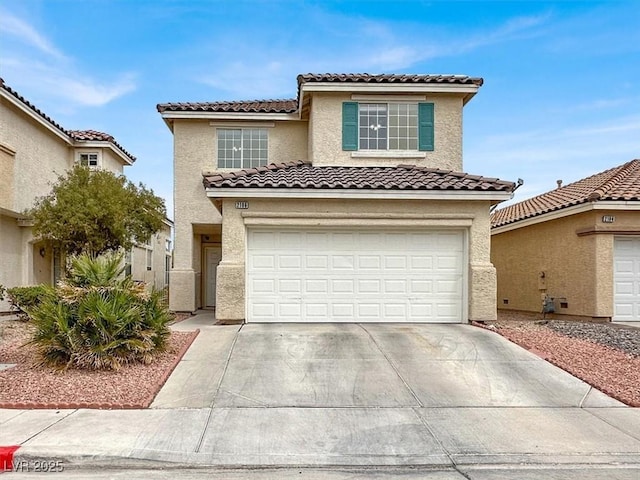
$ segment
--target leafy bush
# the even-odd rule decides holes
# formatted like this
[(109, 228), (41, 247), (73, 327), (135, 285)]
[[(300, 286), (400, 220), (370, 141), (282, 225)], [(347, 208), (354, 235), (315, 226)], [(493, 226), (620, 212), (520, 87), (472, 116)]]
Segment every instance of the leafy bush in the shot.
[(10, 305), (11, 310), (17, 315), (20, 320), (27, 321), (29, 320), (28, 310), (37, 306), (46, 299), (54, 294), (52, 287), (45, 285), (36, 285), (34, 286), (26, 286), (7, 288), (5, 294)]
[(69, 277), (60, 282), (52, 295), (35, 307), (28, 309), (35, 331), (31, 344), (35, 344), (41, 356), (41, 363), (60, 368), (76, 367), (90, 369), (119, 369), (122, 365), (137, 362), (150, 363), (155, 355), (165, 349), (169, 331), (166, 324), (174, 317), (162, 302), (162, 293), (157, 291), (147, 292), (144, 286), (135, 284), (130, 277), (122, 276), (124, 269), (121, 254), (107, 254), (94, 258), (84, 253), (72, 259)]

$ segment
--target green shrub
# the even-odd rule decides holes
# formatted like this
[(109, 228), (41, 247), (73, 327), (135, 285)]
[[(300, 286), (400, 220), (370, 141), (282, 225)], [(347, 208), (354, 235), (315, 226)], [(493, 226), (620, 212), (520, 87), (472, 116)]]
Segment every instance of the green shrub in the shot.
[(6, 296), (12, 311), (17, 315), (20, 320), (27, 321), (29, 320), (28, 310), (37, 306), (46, 299), (54, 294), (52, 287), (45, 285), (37, 285), (33, 286), (28, 286), (14, 287), (6, 289)]
[(167, 325), (173, 316), (162, 302), (162, 293), (157, 291), (146, 292), (144, 286), (135, 284), (130, 277), (123, 277), (122, 255), (108, 254), (95, 258), (84, 254), (72, 259), (69, 277), (59, 283), (54, 294), (29, 311), (35, 330), (31, 343), (36, 345), (43, 364), (61, 368), (74, 367), (90, 369), (119, 369), (122, 365), (137, 362), (150, 363), (155, 355), (165, 349), (169, 331)]

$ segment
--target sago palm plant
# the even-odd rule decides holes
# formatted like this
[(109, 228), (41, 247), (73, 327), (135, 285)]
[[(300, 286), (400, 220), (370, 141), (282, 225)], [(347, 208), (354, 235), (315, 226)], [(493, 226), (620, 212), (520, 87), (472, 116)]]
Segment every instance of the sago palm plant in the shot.
[(135, 362), (150, 363), (155, 354), (164, 350), (169, 333), (167, 325), (173, 316), (162, 302), (162, 292), (146, 292), (144, 287), (133, 282), (130, 277), (123, 276), (122, 255), (108, 254), (94, 258), (88, 255), (81, 255), (72, 259), (69, 277), (60, 282), (51, 297), (29, 312), (35, 327), (35, 334), (31, 343), (35, 344), (41, 356), (42, 363), (61, 368), (73, 367), (118, 370), (122, 365)]

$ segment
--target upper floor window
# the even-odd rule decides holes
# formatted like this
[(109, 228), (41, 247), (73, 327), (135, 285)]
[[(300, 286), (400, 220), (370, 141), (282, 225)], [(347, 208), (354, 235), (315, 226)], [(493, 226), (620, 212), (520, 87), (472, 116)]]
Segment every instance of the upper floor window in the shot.
[(232, 168), (236, 169), (257, 167), (268, 163), (268, 139), (267, 130), (263, 128), (217, 128), (218, 146), (218, 168)]
[(85, 166), (91, 168), (99, 168), (99, 153), (79, 153), (78, 156), (78, 162), (81, 166)]
[(395, 150), (434, 151), (434, 103), (369, 103), (343, 102), (343, 150), (351, 151), (360, 150)]

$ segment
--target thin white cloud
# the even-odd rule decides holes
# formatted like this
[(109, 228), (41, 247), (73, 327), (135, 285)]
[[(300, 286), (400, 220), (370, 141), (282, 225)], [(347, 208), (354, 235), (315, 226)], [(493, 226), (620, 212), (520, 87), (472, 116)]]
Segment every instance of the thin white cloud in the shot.
[[(317, 42), (311, 45), (305, 41), (276, 48), (269, 44), (267, 51), (262, 42), (248, 43), (246, 39), (238, 43), (244, 51), (234, 50), (231, 54), (223, 50), (217, 50), (215, 71), (193, 73), (192, 77), (197, 81), (245, 98), (248, 92), (262, 98), (286, 95), (290, 97), (295, 90), (291, 80), (296, 74), (304, 72), (360, 72), (379, 73), (402, 70), (432, 59), (459, 55), (480, 48), (526, 36), (538, 35), (537, 29), (547, 21), (548, 15), (513, 18), (493, 30), (481, 33), (468, 33), (435, 31), (430, 35), (414, 35), (416, 26), (409, 26), (404, 30), (394, 25), (363, 18), (332, 16), (329, 23), (325, 17), (316, 28), (335, 28), (341, 24), (348, 25), (342, 32), (341, 44), (338, 49), (332, 44)], [(314, 25), (309, 25), (309, 31), (314, 31)], [(314, 37), (326, 37), (316, 32)], [(230, 37), (227, 42), (234, 43)]]
[(46, 38), (41, 35), (37, 30), (27, 23), (4, 10), (0, 10), (0, 32), (14, 37), (21, 42), (36, 48), (46, 54), (61, 60), (65, 59), (65, 55), (60, 51)]
[(132, 73), (122, 73), (114, 75), (114, 79), (109, 80), (92, 78), (75, 65), (74, 59), (65, 54), (48, 39), (27, 22), (4, 11), (0, 11), (0, 31), (6, 39), (0, 64), (6, 81), (20, 90), (25, 89), (46, 98), (63, 100), (60, 108), (68, 109), (77, 106), (102, 106), (136, 89), (136, 75)]
[(473, 173), (479, 171), (510, 180), (521, 178), (525, 179), (525, 185), (518, 191), (515, 201), (519, 201), (555, 188), (557, 179), (561, 179), (567, 184), (580, 179), (618, 165), (640, 156), (640, 115), (615, 118), (601, 124), (585, 124), (575, 127), (556, 130), (538, 130), (505, 135), (494, 135), (485, 137), (475, 145), (465, 145), (465, 169)]

